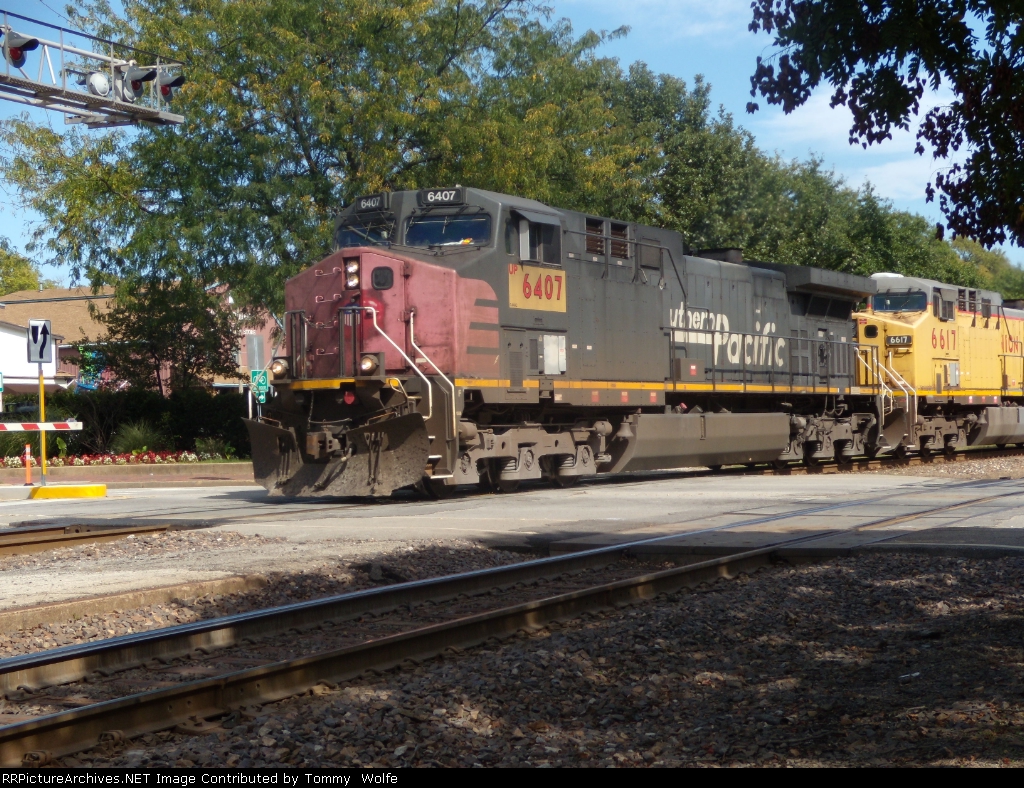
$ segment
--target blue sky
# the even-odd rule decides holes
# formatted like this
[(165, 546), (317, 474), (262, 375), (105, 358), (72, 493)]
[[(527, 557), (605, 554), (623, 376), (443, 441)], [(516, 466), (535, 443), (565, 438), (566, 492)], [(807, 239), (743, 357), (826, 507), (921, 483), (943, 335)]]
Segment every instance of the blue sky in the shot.
[[(587, 29), (612, 30), (626, 24), (632, 29), (628, 36), (605, 46), (601, 54), (617, 57), (624, 66), (643, 59), (653, 70), (672, 74), (692, 84), (694, 75), (702, 73), (711, 84), (713, 100), (732, 113), (737, 122), (752, 132), (761, 148), (794, 159), (817, 155), (854, 187), (870, 181), (878, 193), (899, 208), (919, 213), (934, 221), (942, 220), (936, 205), (925, 202), (924, 187), (944, 163), (914, 154), (914, 132), (894, 133), (894, 139), (867, 149), (847, 144), (850, 115), (845, 108), (830, 109), (828, 92), (820, 89), (805, 106), (788, 116), (760, 100), (761, 110), (751, 116), (745, 112), (756, 56), (770, 52), (770, 37), (749, 33), (750, 0), (548, 0), (556, 17), (569, 18), (578, 34)], [(0, 190), (0, 235), (6, 236), (20, 249), (27, 242), (33, 217), (15, 212), (6, 193)], [(62, 0), (19, 0), (9, 9), (59, 25), (63, 22), (49, 7), (62, 8)], [(56, 129), (64, 125), (61, 116), (31, 109), (32, 117), (51, 122)], [(22, 106), (0, 101), (0, 119), (25, 111)], [(1015, 264), (1024, 264), (1024, 250), (1016, 247), (1003, 248)], [(949, 98), (941, 90), (925, 98), (925, 109)], [(66, 279), (63, 271), (46, 269), (48, 277)]]

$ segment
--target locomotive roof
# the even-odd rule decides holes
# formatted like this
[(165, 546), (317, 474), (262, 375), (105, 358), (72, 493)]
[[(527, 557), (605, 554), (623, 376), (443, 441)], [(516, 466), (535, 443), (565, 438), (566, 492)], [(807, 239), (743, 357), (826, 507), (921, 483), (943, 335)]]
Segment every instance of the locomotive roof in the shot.
[[(877, 293), (876, 280), (858, 275), (810, 267), (744, 260), (738, 250), (707, 250), (696, 255), (683, 255), (683, 237), (675, 231), (607, 217), (598, 214), (554, 207), (536, 200), (477, 188), (457, 186), (437, 189), (409, 190), (358, 197), (337, 215), (336, 228), (358, 214), (370, 219), (388, 214), (393, 216), (436, 207), (458, 208), (469, 204), (493, 210), (507, 209), (516, 212), (523, 212), (530, 221), (544, 221), (545, 217), (556, 219), (571, 231), (582, 233), (586, 217), (600, 218), (631, 225), (667, 250), (674, 260), (693, 266), (710, 266), (727, 278), (750, 276), (745, 271), (760, 269), (762, 275), (784, 276), (788, 289), (828, 294), (856, 300)], [(457, 203), (426, 206), (421, 204), (421, 195), (431, 192), (445, 192), (461, 190)], [(368, 209), (364, 201), (377, 200), (378, 209)], [(734, 251), (738, 254), (721, 254)]]
[[(936, 280), (917, 277), (910, 277), (899, 274), (889, 273), (877, 273), (872, 275), (872, 279), (877, 283), (877, 292), (882, 293), (893, 293), (913, 291), (921, 291), (930, 294), (937, 288), (949, 301), (956, 298), (961, 287), (940, 282)], [(975, 288), (968, 288), (975, 291), (983, 298), (989, 299), (994, 306), (1002, 305), (1003, 301), (1001, 293)]]

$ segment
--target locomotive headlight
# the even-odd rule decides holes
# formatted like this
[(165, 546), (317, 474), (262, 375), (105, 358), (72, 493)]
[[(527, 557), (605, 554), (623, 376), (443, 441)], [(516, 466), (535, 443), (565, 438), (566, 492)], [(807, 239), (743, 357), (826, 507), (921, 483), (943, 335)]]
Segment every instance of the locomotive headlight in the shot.
[(361, 358), (359, 365), (359, 369), (362, 374), (367, 375), (374, 373), (379, 365), (376, 357), (372, 355), (366, 355)]
[(287, 377), (288, 371), (288, 363), (283, 359), (277, 359), (270, 365), (269, 370), (274, 379), (281, 379)]
[(359, 262), (355, 260), (351, 260), (346, 263), (345, 268), (345, 272), (349, 275), (354, 274), (358, 274), (359, 270)]
[(358, 289), (360, 281), (358, 275), (353, 274), (349, 274), (346, 278), (346, 289)]

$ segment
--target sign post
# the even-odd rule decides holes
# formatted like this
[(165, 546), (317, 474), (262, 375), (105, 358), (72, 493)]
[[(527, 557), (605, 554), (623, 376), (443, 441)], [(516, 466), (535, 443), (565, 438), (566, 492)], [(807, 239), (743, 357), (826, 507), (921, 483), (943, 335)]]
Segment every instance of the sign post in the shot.
[[(47, 320), (30, 320), (27, 335), (28, 362), (38, 364), (39, 387), (39, 416), (40, 422), (45, 422), (45, 390), (43, 365), (53, 362), (51, 335), (51, 323)], [(46, 430), (40, 430), (40, 454), (41, 484), (45, 486), (46, 482)]]
[(0, 415), (3, 411), (3, 375), (4, 374), (0, 373)]

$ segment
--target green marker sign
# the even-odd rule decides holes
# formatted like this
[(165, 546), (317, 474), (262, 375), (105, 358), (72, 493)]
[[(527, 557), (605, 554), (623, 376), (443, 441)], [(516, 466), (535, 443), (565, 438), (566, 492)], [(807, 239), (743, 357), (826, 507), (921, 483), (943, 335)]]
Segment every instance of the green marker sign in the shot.
[[(264, 395), (269, 391), (269, 387), (268, 374), (266, 370), (255, 370), (250, 372), (251, 381), (250, 386), (254, 393), (258, 395)], [(265, 399), (265, 395), (260, 399), (261, 404)]]
[(266, 404), (266, 400), (267, 392), (263, 391), (258, 391), (255, 395), (256, 399), (259, 404)]

